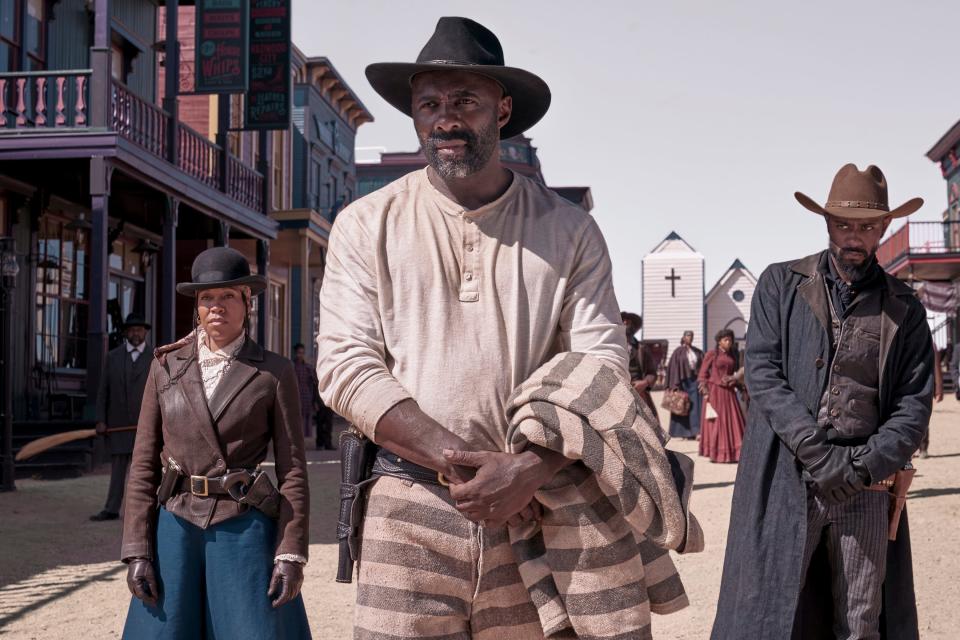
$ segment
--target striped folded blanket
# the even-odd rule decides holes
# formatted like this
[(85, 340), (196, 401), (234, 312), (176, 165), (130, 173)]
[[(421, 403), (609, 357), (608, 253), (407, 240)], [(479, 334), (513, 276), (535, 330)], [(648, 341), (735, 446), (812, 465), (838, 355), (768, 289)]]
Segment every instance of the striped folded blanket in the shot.
[(509, 528), (510, 539), (521, 577), (535, 605), (546, 637), (613, 638), (650, 639), (651, 613), (669, 614), (690, 604), (668, 550), (695, 552), (703, 550), (703, 530), (687, 508), (692, 482), (693, 463), (688, 457), (664, 450), (665, 437), (649, 409), (621, 374), (597, 358), (580, 353), (562, 353), (540, 368), (512, 394), (506, 411), (509, 422), (505, 450), (517, 453), (532, 444), (563, 453), (566, 457), (580, 461), (565, 468), (535, 495), (544, 508), (543, 520)]

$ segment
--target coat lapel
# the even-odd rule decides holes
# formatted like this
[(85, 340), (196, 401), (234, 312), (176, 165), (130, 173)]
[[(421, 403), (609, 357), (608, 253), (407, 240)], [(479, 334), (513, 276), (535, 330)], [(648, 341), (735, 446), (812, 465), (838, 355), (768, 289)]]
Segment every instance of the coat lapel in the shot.
[(900, 297), (904, 295), (913, 296), (914, 291), (888, 274), (884, 274), (886, 283), (881, 304), (880, 362), (880, 389), (884, 387), (884, 375), (887, 360), (897, 333), (905, 318), (908, 308)]
[(248, 337), (245, 341), (234, 362), (230, 365), (210, 399), (209, 404), (209, 410), (215, 423), (219, 421), (228, 406), (251, 380), (256, 376), (259, 370), (255, 363), (261, 362), (263, 358), (263, 350), (258, 344)]
[(196, 346), (195, 341), (193, 345), (186, 346), (171, 354), (176, 365), (183, 373), (178, 385), (179, 390), (197, 422), (197, 428), (203, 438), (220, 459), (223, 454), (208, 405), (204, 391), (202, 379), (196, 355)]
[(807, 277), (797, 286), (797, 291), (806, 302), (824, 329), (829, 332), (831, 324), (829, 305), (824, 284), (824, 280), (817, 267), (823, 253), (818, 253), (807, 257), (799, 261), (792, 266), (793, 271)]

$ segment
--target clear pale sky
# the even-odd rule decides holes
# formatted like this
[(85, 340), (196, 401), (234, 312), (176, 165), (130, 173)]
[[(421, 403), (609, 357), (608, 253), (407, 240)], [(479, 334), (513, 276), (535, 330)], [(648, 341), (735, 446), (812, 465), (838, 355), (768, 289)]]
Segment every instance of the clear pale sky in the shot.
[(878, 165), (887, 175), (892, 207), (919, 194), (927, 203), (911, 220), (937, 220), (946, 206), (946, 188), (938, 167), (923, 155), (960, 117), (960, 59), (956, 54), (960, 7), (958, 0), (908, 2), (849, 0), (794, 2), (648, 2), (545, 0), (466, 2), (371, 0), (325, 2), (294, 0), (294, 42), (308, 55), (327, 56), (377, 120), (361, 127), (356, 145), (404, 152), (418, 148), (411, 121), (382, 100), (368, 84), (362, 70), (373, 61), (413, 61), (442, 15), (462, 15), (476, 20), (498, 34), (508, 64), (536, 72), (550, 85), (554, 100), (546, 117), (530, 131), (548, 185), (589, 185), (594, 193), (594, 214), (610, 246), (617, 296), (624, 309), (641, 310), (641, 258), (674, 229), (705, 256), (708, 289), (738, 256), (757, 276), (770, 263), (806, 255), (827, 246), (823, 220), (802, 208), (791, 195), (798, 189), (823, 203), (836, 170), (847, 162)]

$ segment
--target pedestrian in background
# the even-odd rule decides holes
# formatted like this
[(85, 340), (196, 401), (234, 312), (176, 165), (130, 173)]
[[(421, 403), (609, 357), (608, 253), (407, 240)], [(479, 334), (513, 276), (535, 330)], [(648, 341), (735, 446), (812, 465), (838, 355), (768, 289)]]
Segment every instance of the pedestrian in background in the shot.
[[(732, 329), (723, 329), (716, 334), (716, 347), (704, 356), (698, 378), (699, 389), (702, 393), (705, 407), (702, 420), (699, 454), (717, 463), (733, 463), (739, 461), (745, 423), (736, 389), (738, 383), (737, 374), (739, 363)], [(705, 409), (708, 403), (712, 410)]]
[(106, 359), (106, 366), (99, 385), (96, 408), (96, 433), (105, 437), (111, 460), (111, 474), (107, 497), (103, 510), (89, 518), (93, 521), (118, 520), (124, 493), (124, 487), (134, 445), (137, 424), (152, 353), (145, 339), (151, 327), (140, 314), (130, 313), (121, 327), (125, 338), (123, 343), (109, 352)]
[[(305, 346), (301, 343), (297, 343), (294, 347), (294, 357), (293, 362), (299, 391), (300, 403), (300, 413), (303, 435), (305, 440), (312, 437), (320, 398), (315, 366), (305, 360)], [(316, 440), (319, 444), (319, 432)]]
[(704, 355), (702, 351), (693, 345), (694, 331), (685, 331), (682, 337), (680, 345), (672, 354), (667, 367), (667, 388), (686, 393), (690, 400), (690, 408), (687, 415), (671, 414), (669, 432), (671, 436), (691, 440), (699, 436), (701, 421), (701, 395), (699, 389), (698, 376)]
[(654, 417), (658, 418), (659, 415), (651, 394), (657, 378), (657, 363), (650, 349), (639, 341), (634, 335), (642, 328), (642, 321), (639, 315), (631, 312), (621, 311), (621, 319), (625, 328), (628, 352), (629, 356), (628, 367), (632, 385), (642, 399), (650, 408)]

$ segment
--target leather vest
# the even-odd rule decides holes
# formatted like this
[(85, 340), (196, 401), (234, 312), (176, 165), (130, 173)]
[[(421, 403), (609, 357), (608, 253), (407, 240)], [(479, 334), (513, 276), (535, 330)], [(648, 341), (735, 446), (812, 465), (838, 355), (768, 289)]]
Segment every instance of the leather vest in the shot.
[(849, 309), (849, 315), (841, 320), (834, 307), (832, 297), (827, 290), (832, 323), (830, 371), (818, 414), (818, 424), (823, 428), (834, 429), (840, 439), (856, 439), (870, 437), (879, 428), (880, 334), (883, 287), (877, 286), (858, 295)]

